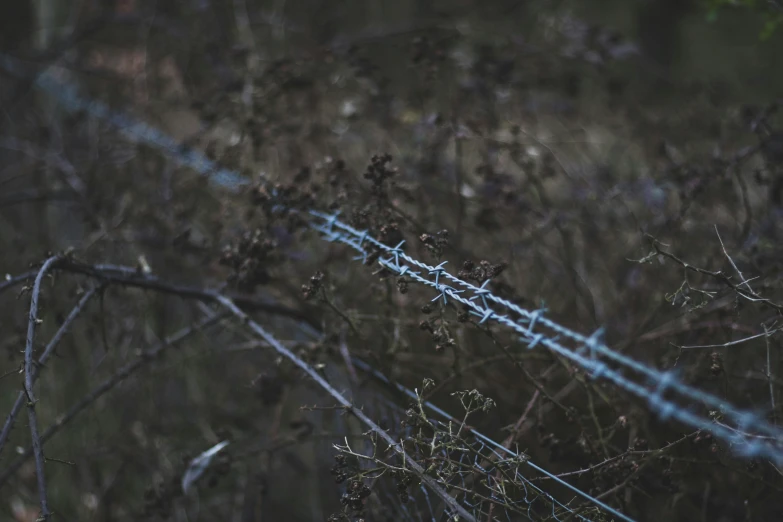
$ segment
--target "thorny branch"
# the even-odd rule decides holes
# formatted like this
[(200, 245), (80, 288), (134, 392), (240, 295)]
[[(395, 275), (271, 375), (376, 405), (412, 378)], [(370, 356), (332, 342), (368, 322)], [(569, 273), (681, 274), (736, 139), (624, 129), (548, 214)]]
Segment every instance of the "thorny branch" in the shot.
[[(46, 442), (72, 421), (83, 411), (99, 398), (132, 375), (149, 362), (159, 357), (164, 351), (181, 342), (195, 333), (199, 332), (225, 318), (225, 314), (215, 314), (193, 325), (183, 328), (153, 348), (141, 352), (139, 358), (123, 367), (112, 376), (96, 387), (75, 404), (44, 432), (40, 439), (41, 444)], [(28, 448), (0, 474), (0, 488), (19, 469), (34, 452), (34, 448)]]
[[(717, 279), (746, 300), (759, 303), (775, 309), (779, 313), (783, 312), (783, 305), (761, 296), (751, 289), (747, 281), (743, 280), (739, 283), (735, 283), (730, 276), (721, 271), (712, 271), (695, 266), (680, 258), (674, 254), (662, 248), (663, 243), (648, 234), (647, 237), (651, 240), (654, 251), (649, 255), (639, 260), (634, 260), (640, 262), (647, 262), (655, 256), (660, 255), (666, 258), (673, 260), (687, 270), (696, 273), (709, 276)], [(747, 290), (740, 287), (746, 286)]]
[[(206, 301), (215, 301), (217, 292), (213, 290), (170, 283), (150, 274), (146, 274), (137, 268), (118, 265), (91, 265), (75, 261), (64, 256), (57, 259), (49, 269), (58, 270), (90, 276), (104, 282), (145, 289)], [(227, 293), (227, 295), (240, 306), (252, 310), (290, 317), (317, 327), (311, 316), (303, 312), (283, 305), (266, 302), (258, 298), (248, 295)], [(0, 292), (15, 285), (25, 282), (34, 277), (35, 272), (30, 272), (10, 278), (0, 285)]]
[(59, 255), (55, 255), (45, 261), (36, 278), (32, 292), (25, 349), (24, 364), (24, 389), (26, 394), (31, 436), (32, 447), (36, 463), (36, 472), (41, 510), (40, 518), (45, 521), (49, 520), (51, 514), (48, 504), (45, 475), (45, 461), (42, 444), (38, 429), (38, 422), (36, 412), (36, 400), (33, 389), (35, 379), (34, 354), (34, 348), (35, 330), (38, 323), (38, 308), (42, 281), (51, 267), (63, 258)]
[[(71, 325), (84, 309), (87, 304), (90, 300), (102, 287), (96, 287), (87, 291), (70, 313), (48, 344), (34, 366), (33, 377), (33, 381), (37, 380), (40, 370), (46, 363), (48, 359), (54, 352), (62, 339), (68, 331)], [(0, 434), (0, 452), (1, 454), (16, 418), (24, 403), (25, 393), (23, 390), (19, 394), (6, 421)]]

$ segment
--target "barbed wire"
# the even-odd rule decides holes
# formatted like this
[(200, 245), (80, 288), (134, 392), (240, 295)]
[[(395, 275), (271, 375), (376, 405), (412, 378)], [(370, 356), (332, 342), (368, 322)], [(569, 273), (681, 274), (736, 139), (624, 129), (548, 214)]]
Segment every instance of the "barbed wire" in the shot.
[[(662, 420), (673, 418), (698, 429), (706, 430), (734, 447), (738, 454), (748, 457), (767, 457), (779, 464), (783, 463), (783, 449), (767, 441), (772, 439), (779, 443), (783, 440), (783, 430), (767, 422), (755, 413), (741, 410), (712, 395), (681, 382), (673, 371), (662, 372), (612, 350), (601, 340), (603, 329), (599, 329), (588, 337), (561, 325), (545, 316), (546, 308), (530, 311), (493, 294), (487, 287), (490, 279), (476, 286), (445, 271), (445, 261), (435, 266), (428, 265), (406, 254), (402, 249), (404, 240), (393, 248), (370, 236), (368, 231), (360, 231), (338, 219), (339, 212), (328, 214), (317, 211), (309, 211), (310, 215), (324, 222), (311, 224), (312, 228), (322, 233), (327, 241), (344, 243), (360, 253), (354, 260), (367, 261), (369, 254), (364, 245), (369, 244), (390, 255), (385, 259), (378, 259), (379, 264), (399, 276), (407, 276), (417, 282), (435, 289), (438, 293), (432, 301), (443, 300), (445, 305), (449, 298), (466, 306), (472, 315), (480, 318), (479, 325), (491, 320), (506, 325), (521, 334), (520, 340), (531, 350), (540, 344), (575, 363), (595, 379), (604, 378), (621, 388), (647, 401)], [(714, 415), (723, 415), (737, 424), (736, 429), (700, 416), (664, 397), (667, 390), (680, 394), (684, 398), (703, 403), (716, 410)], [(650, 388), (632, 381), (597, 358), (599, 354), (647, 378), (650, 382)], [(499, 314), (489, 306), (490, 301), (518, 315), (519, 319)], [(580, 346), (571, 350), (559, 342), (561, 337), (570, 339)], [(550, 337), (535, 327), (548, 327), (555, 335)], [(451, 281), (455, 286), (444, 284), (441, 278)], [(756, 430), (760, 435), (747, 433), (748, 430)], [(462, 296), (466, 292), (472, 293), (470, 297)]]

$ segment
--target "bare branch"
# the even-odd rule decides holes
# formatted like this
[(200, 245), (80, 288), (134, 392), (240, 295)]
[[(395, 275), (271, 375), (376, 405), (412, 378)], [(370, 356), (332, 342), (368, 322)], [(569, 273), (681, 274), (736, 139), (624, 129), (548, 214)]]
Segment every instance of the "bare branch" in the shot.
[(766, 327), (765, 332), (751, 336), (736, 340), (720, 344), (704, 345), (699, 345), (685, 346), (673, 345), (680, 349), (688, 349), (711, 348), (719, 348), (742, 344), (749, 341), (762, 337), (766, 337), (767, 338), (781, 329), (770, 330), (766, 330)]
[[(770, 351), (770, 335), (765, 335), (766, 359), (766, 376), (768, 381), (772, 419), (773, 424), (776, 424), (776, 407), (774, 393), (773, 377), (771, 372)], [(767, 332), (767, 327), (764, 325), (765, 332)]]
[[(51, 269), (65, 271), (85, 275), (105, 282), (127, 286), (153, 290), (161, 292), (204, 301), (216, 301), (216, 291), (210, 289), (173, 284), (162, 280), (153, 275), (145, 274), (134, 267), (115, 265), (91, 265), (77, 262), (64, 257), (59, 259)], [(266, 302), (254, 296), (237, 293), (227, 293), (226, 295), (240, 306), (246, 309), (284, 316), (304, 322), (317, 328), (319, 324), (313, 320), (309, 314), (283, 305)], [(35, 277), (36, 272), (29, 272), (8, 279), (0, 285), (0, 292), (8, 288), (25, 282)]]

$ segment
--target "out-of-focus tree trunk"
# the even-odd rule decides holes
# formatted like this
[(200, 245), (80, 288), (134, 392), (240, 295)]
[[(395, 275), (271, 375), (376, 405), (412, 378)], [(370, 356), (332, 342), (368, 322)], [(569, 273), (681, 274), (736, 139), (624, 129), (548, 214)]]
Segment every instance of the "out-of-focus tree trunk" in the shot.
[[(73, 20), (70, 15), (81, 2), (73, 2), (66, 0), (34, 0), (30, 2), (18, 2), (32, 4), (34, 13), (29, 41), (35, 51), (43, 53), (50, 49), (54, 42), (63, 38), (72, 30)], [(69, 230), (70, 214), (68, 207), (62, 207), (51, 205), (43, 205), (36, 211), (40, 214), (34, 217), (39, 224), (38, 234), (42, 244), (54, 250), (63, 247), (58, 238), (71, 236), (73, 230)], [(63, 131), (63, 111), (59, 104), (50, 98), (48, 94), (41, 92), (35, 92), (36, 101), (40, 106), (40, 112), (46, 120), (45, 125), (51, 129), (49, 143), (41, 143), (54, 151), (63, 148), (60, 142)], [(35, 171), (34, 185), (41, 190), (53, 189), (61, 185), (60, 176), (47, 165)], [(52, 226), (57, 227), (53, 231)]]
[(67, 33), (70, 28), (70, 15), (74, 2), (70, 2), (62, 0), (33, 0), (33, 4), (35, 8), (35, 21), (36, 25), (33, 39), (36, 49), (43, 50), (48, 48), (51, 44), (52, 40)]
[(31, 2), (19, 1), (8, 1), (4, 2), (0, 2), (0, 52), (14, 52), (30, 46), (33, 31), (33, 26), (34, 10)]
[(639, 9), (636, 16), (639, 43), (644, 57), (661, 70), (665, 74), (670, 72), (682, 50), (682, 20), (692, 11), (694, 2), (690, 0), (645, 0)]

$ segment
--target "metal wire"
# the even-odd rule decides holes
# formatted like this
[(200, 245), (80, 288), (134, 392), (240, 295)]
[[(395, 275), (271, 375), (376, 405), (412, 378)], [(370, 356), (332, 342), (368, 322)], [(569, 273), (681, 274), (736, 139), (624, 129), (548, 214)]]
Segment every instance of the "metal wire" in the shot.
[[(507, 499), (493, 498), (495, 505), (502, 506), (503, 502), (510, 502), (506, 507), (518, 513), (519, 511), (514, 504), (525, 504), (527, 508), (527, 518), (534, 520), (531, 514), (536, 500), (543, 499), (539, 504), (543, 502), (550, 506), (551, 511), (548, 515), (560, 520), (555, 510), (559, 508), (561, 512), (574, 513), (572, 509), (557, 500), (534, 484), (518, 470), (519, 466), (527, 466), (539, 473), (546, 476), (621, 520), (632, 521), (633, 519), (619, 512), (583, 491), (566, 482), (529, 460), (525, 455), (506, 447), (474, 429), (465, 433), (465, 439), (475, 452), (474, 465), (486, 478), (486, 488), (491, 490), (496, 487), (500, 487), (499, 478), (494, 475), (502, 463), (512, 463), (516, 468), (513, 474), (517, 484), (521, 485), (524, 497), (514, 502)], [(361, 359), (353, 358), (353, 362), (356, 367), (388, 385), (394, 387), (412, 399), (417, 401), (421, 399), (415, 392), (400, 384), (392, 381)], [(442, 418), (445, 422), (460, 425), (461, 421), (429, 401), (421, 401), (422, 405)], [(477, 463), (480, 455), (487, 462), (494, 462), (491, 467), (484, 469)], [(477, 518), (480, 513), (486, 515), (486, 506), (475, 506)], [(443, 422), (438, 421), (442, 429), (448, 431), (448, 426)], [(577, 515), (582, 520), (589, 520), (581, 515)], [(447, 459), (443, 460), (444, 467)]]

